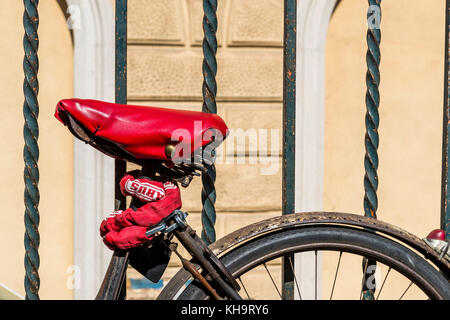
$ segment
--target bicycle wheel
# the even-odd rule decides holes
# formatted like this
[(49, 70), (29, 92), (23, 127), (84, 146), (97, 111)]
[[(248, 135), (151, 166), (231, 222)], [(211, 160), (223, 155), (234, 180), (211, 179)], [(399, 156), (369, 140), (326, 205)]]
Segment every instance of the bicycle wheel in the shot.
[[(344, 292), (350, 292), (353, 298), (357, 299), (361, 298), (363, 274), (362, 260), (367, 259), (376, 263), (376, 270), (383, 270), (383, 275), (376, 281), (372, 281), (376, 286), (374, 297), (387, 299), (406, 298), (408, 293), (414, 292), (413, 299), (417, 299), (417, 290), (421, 297), (429, 299), (450, 299), (450, 288), (449, 279), (412, 250), (395, 241), (364, 229), (358, 229), (341, 226), (313, 226), (297, 229), (285, 229), (265, 235), (245, 243), (222, 256), (221, 260), (241, 285), (241, 296), (248, 299), (272, 299), (276, 297), (281, 298), (281, 277), (273, 272), (276, 265), (280, 268), (279, 257), (287, 257), (297, 253), (311, 252), (313, 257), (309, 264), (315, 264), (315, 273), (308, 276), (315, 284), (315, 297), (349, 299), (337, 293), (337, 279), (347, 279), (339, 281), (345, 288)], [(184, 289), (179, 291), (171, 297), (162, 295), (159, 299), (202, 300), (210, 298), (207, 292), (199, 282), (191, 281)], [(272, 286), (274, 296), (269, 296), (264, 287), (261, 276), (254, 286), (255, 291), (251, 293), (251, 273), (257, 271), (261, 275), (261, 271), (267, 270), (266, 286)], [(297, 298), (305, 297), (305, 289), (301, 279), (295, 278), (295, 290)], [(324, 261), (333, 255), (340, 257), (338, 262), (327, 263), (335, 266), (330, 270), (323, 267)], [(394, 277), (393, 294), (386, 293), (391, 278)], [(342, 258), (351, 256), (351, 263), (343, 263)], [(322, 268), (318, 269), (318, 256), (322, 261)], [(351, 272), (346, 277), (341, 274), (346, 271)], [(293, 266), (290, 257), (288, 265)], [(327, 285), (323, 284), (324, 280), (329, 280)], [(329, 276), (324, 276), (324, 271), (328, 272)], [(320, 276), (322, 284), (317, 281)], [(359, 270), (360, 275), (354, 270)], [(355, 288), (350, 288), (350, 283)]]

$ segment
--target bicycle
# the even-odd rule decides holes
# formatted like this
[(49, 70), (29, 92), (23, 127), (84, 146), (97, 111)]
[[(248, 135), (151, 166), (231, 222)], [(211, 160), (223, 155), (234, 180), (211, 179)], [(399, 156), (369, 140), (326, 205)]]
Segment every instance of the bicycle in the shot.
[[(115, 251), (96, 299), (123, 299), (125, 271), (129, 264), (151, 281), (156, 282), (161, 278), (173, 253), (180, 259), (183, 266), (162, 290), (157, 299), (230, 299), (237, 300), (258, 298), (257, 293), (249, 292), (249, 283), (242, 280), (253, 271), (266, 270), (269, 276), (268, 282), (277, 296), (283, 299), (285, 291), (301, 299), (305, 292), (294, 271), (294, 254), (309, 252), (314, 253), (314, 298), (319, 298), (318, 260), (333, 256), (337, 257), (336, 268), (332, 270), (329, 287), (331, 299), (336, 296), (336, 285), (344, 254), (364, 263), (356, 267), (363, 273), (355, 281), (355, 298), (361, 298), (364, 292), (371, 291), (375, 298), (391, 298), (385, 292), (389, 275), (401, 276), (408, 289), (399, 292), (399, 298), (403, 299), (409, 290), (420, 290), (421, 297), (432, 299), (450, 299), (450, 261), (448, 245), (439, 251), (434, 249), (421, 239), (401, 229), (381, 221), (354, 214), (329, 212), (295, 213), (264, 220), (244, 227), (207, 246), (186, 221), (187, 213), (177, 209), (158, 224), (149, 228), (146, 235), (154, 237), (148, 244), (125, 251)], [(93, 100), (67, 99), (58, 103), (55, 116), (66, 125), (74, 136), (109, 156), (141, 165), (141, 176), (150, 179), (158, 177), (179, 181), (185, 187), (214, 161), (214, 150), (221, 141), (217, 136), (217, 131), (225, 135), (226, 124), (218, 116), (194, 111), (179, 111), (160, 108), (112, 104)], [(184, 155), (185, 162), (171, 162), (171, 157), (182, 142), (173, 143), (171, 134), (177, 127), (188, 131), (193, 121), (201, 121), (204, 125), (200, 133), (194, 133), (193, 145), (206, 132), (216, 131), (205, 141), (200, 141), (203, 152), (198, 154), (198, 148)], [(284, 290), (280, 288), (270, 270), (281, 257), (295, 277)], [(190, 260), (183, 257), (174, 238), (191, 256)], [(129, 206), (136, 209), (140, 203), (134, 199)], [(385, 276), (376, 280), (376, 272), (382, 270)], [(258, 283), (258, 291), (264, 286)]]

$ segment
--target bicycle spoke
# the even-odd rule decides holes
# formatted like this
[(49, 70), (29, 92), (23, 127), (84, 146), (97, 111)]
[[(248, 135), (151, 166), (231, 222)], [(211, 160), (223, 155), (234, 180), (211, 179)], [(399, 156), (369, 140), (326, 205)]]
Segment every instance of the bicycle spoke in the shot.
[(289, 260), (291, 268), (292, 274), (294, 275), (294, 279), (297, 289), (299, 295), (299, 299), (302, 300), (301, 293), (300, 295), (300, 290), (297, 280), (293, 265), (292, 259), (291, 256), (289, 256)]
[(249, 295), (247, 290), (243, 283), (243, 282), (240, 277), (237, 279), (239, 281), (246, 294), (248, 298), (248, 300), (252, 300)]
[(338, 262), (334, 278), (332, 289), (330, 297), (330, 300), (332, 300), (332, 298), (336, 282), (337, 277), (340, 264), (342, 255), (342, 251), (340, 251)]
[(266, 265), (266, 263), (263, 264), (272, 282), (275, 287), (278, 294), (281, 299), (282, 299), (282, 296), (273, 278)]
[(413, 284), (412, 280), (409, 285), (403, 293), (399, 299), (400, 300), (402, 300), (403, 297), (409, 289)]
[(379, 297), (384, 286), (388, 276), (392, 268), (390, 266), (385, 277), (383, 281), (377, 296), (376, 299), (377, 301)]
[(317, 300), (317, 281), (318, 283), (317, 278), (317, 250), (315, 250), (315, 300)]

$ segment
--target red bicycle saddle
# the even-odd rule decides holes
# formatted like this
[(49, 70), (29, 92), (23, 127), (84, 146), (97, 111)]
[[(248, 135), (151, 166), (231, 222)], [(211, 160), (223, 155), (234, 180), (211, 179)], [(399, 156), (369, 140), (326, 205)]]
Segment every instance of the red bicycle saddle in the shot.
[[(171, 159), (166, 154), (168, 145), (176, 145), (180, 143), (190, 146), (191, 153), (200, 146), (204, 147), (221, 134), (223, 140), (228, 133), (228, 129), (224, 121), (218, 115), (200, 112), (153, 107), (114, 104), (95, 100), (71, 99), (60, 100), (56, 108), (55, 117), (68, 127), (74, 135), (88, 143), (94, 141), (93, 146), (103, 152), (111, 156), (128, 160), (139, 159), (154, 159), (167, 160)], [(216, 132), (211, 135), (208, 131)]]

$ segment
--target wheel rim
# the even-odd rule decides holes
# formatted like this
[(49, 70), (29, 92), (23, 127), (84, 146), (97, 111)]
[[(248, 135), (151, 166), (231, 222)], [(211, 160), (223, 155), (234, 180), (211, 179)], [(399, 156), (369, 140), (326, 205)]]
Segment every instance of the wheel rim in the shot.
[[(362, 229), (331, 227), (324, 228), (314, 227), (303, 231), (294, 229), (286, 230), (254, 239), (223, 255), (221, 259), (241, 284), (241, 295), (255, 299), (242, 281), (241, 276), (248, 274), (259, 266), (266, 269), (272, 260), (288, 255), (310, 251), (315, 252), (314, 258), (316, 262), (315, 270), (317, 271), (317, 257), (322, 255), (322, 252), (336, 252), (340, 255), (336, 261), (340, 261), (343, 256), (352, 255), (360, 260), (352, 266), (359, 265), (360, 275), (364, 272), (361, 262), (364, 257), (378, 262), (374, 272), (378, 270), (387, 270), (386, 277), (376, 280), (376, 287), (380, 293), (375, 292), (374, 299), (380, 298), (381, 291), (383, 299), (403, 299), (408, 291), (415, 291), (419, 289), (428, 299), (440, 299), (445, 298), (449, 299), (450, 295), (448, 280), (420, 256), (402, 245), (378, 234)], [(409, 282), (406, 283), (406, 290), (394, 298), (385, 297), (386, 285), (390, 282), (391, 274), (400, 275)], [(178, 297), (182, 299), (204, 299), (200, 288), (194, 283), (182, 291)], [(340, 264), (335, 262), (338, 268), (333, 271), (334, 275), (331, 279), (329, 286), (331, 293), (329, 298), (336, 298), (340, 299), (338, 295), (334, 295), (336, 284), (336, 277)], [(316, 288), (315, 297), (307, 299), (317, 298), (317, 273), (315, 277)], [(270, 276), (265, 280), (274, 283), (274, 277)], [(275, 290), (280, 297), (281, 285)], [(256, 299), (271, 299), (266, 295)], [(294, 285), (298, 286), (299, 279), (295, 279)], [(261, 287), (259, 282), (257, 292)], [(414, 284), (412, 290), (410, 282)]]
[[(314, 251), (315, 252), (329, 251), (341, 253), (340, 254), (342, 260), (342, 254), (351, 254), (359, 256), (362, 258), (367, 257), (375, 259), (378, 264), (382, 263), (384, 265), (388, 267), (388, 270), (394, 270), (400, 273), (423, 291), (430, 299), (442, 299), (443, 297), (419, 274), (409, 267), (386, 255), (384, 255), (369, 248), (363, 248), (349, 244), (338, 244), (334, 245), (329, 243), (316, 243), (312, 245), (308, 244), (296, 246), (288, 249), (275, 250), (268, 255), (252, 261), (246, 265), (241, 266), (232, 272), (233, 276), (238, 279), (244, 274), (249, 272), (256, 267), (269, 264), (270, 261), (291, 254), (310, 252)], [(381, 290), (385, 289), (386, 282), (391, 271), (388, 271), (388, 276), (384, 277), (383, 278), (379, 288)], [(299, 280), (295, 278), (293, 282), (297, 282), (295, 286), (300, 287)], [(381, 297), (376, 291), (376, 298)], [(334, 283), (338, 277), (333, 277)], [(338, 263), (339, 268), (342, 264)], [(336, 274), (340, 271), (336, 270)], [(393, 264), (396, 268), (392, 267)]]

